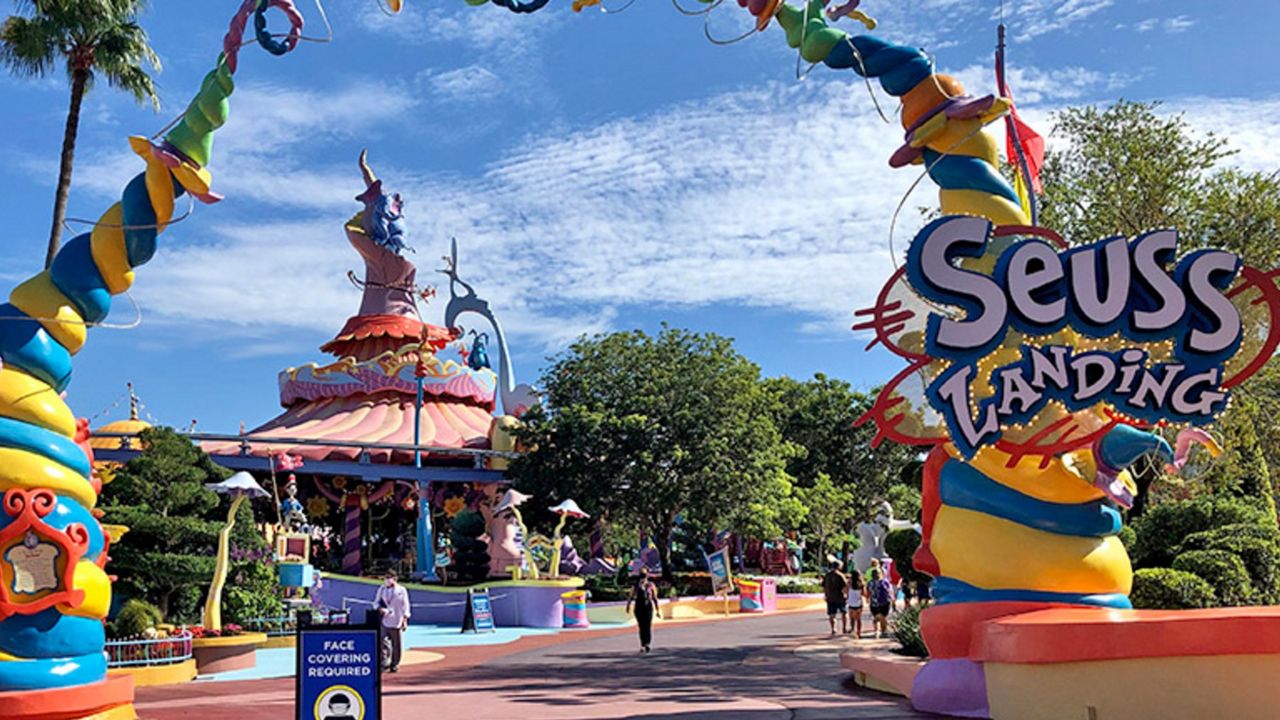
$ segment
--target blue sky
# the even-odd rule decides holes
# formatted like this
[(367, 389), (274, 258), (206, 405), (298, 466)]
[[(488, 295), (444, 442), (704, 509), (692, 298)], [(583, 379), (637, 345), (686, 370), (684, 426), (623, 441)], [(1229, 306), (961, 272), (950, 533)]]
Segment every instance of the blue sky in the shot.
[[(429, 281), (452, 236), (458, 237), (464, 274), (490, 299), (510, 334), (520, 381), (531, 381), (551, 355), (580, 333), (671, 324), (729, 335), (768, 375), (834, 374), (867, 389), (896, 373), (899, 363), (849, 331), (855, 309), (868, 305), (891, 268), (890, 218), (919, 171), (887, 168), (902, 129), (881, 121), (860, 78), (820, 68), (797, 82), (795, 60), (777, 28), (726, 48), (706, 41), (701, 20), (681, 16), (664, 0), (637, 0), (624, 14), (572, 13), (564, 0), (528, 17), (451, 0), (408, 0), (404, 15), (388, 19), (372, 0), (331, 0), (332, 44), (307, 43), (282, 59), (250, 47), (243, 50), (231, 120), (215, 141), (214, 186), (228, 198), (166, 231), (158, 257), (138, 273), (139, 328), (96, 330), (78, 360), (69, 399), (78, 413), (103, 421), (125, 413), (114, 405), (132, 379), (155, 421), (228, 433), (277, 414), (277, 371), (324, 358), (317, 350), (357, 308), (359, 297), (344, 275), (359, 264), (340, 231), (362, 187), (354, 159), (362, 146), (389, 187), (404, 194), (420, 280)], [(1216, 3), (1145, 0), (1028, 0), (1006, 3), (1013, 88), (1032, 123), (1048, 133), (1055, 108), (1119, 98), (1160, 99), (1201, 128), (1224, 134), (1241, 153), (1232, 162), (1252, 170), (1280, 168), (1280, 52), (1272, 35), (1280, 23), (1280, 6), (1268, 0)], [(183, 108), (214, 60), (235, 2), (157, 0), (142, 19), (164, 64), (160, 115), (100, 86), (86, 100), (69, 216), (95, 219), (139, 167), (124, 138), (156, 131)], [(67, 95), (61, 75), (39, 81), (0, 76), (0, 214), (0, 284), (8, 286), (36, 271), (43, 257)], [(885, 37), (926, 47), (974, 93), (989, 92), (998, 2), (865, 0)], [(894, 236), (900, 251), (936, 195), (926, 180), (907, 201)], [(709, 18), (716, 37), (738, 36), (749, 17), (730, 0)], [(311, 36), (324, 34), (315, 4), (299, 0)], [(111, 323), (132, 323), (133, 306), (118, 298)], [(427, 310), (438, 322), (442, 303)]]

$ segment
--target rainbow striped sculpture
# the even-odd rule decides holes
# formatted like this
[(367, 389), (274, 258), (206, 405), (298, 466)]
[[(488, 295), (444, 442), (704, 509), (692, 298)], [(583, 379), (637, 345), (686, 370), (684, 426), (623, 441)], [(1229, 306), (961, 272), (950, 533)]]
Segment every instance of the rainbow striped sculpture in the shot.
[[(176, 200), (187, 193), (208, 204), (220, 198), (210, 190), (209, 160), (213, 133), (226, 122), (237, 50), (250, 15), (262, 16), (269, 3), (247, 0), (234, 19), (215, 68), (205, 78), (197, 95), (161, 143), (139, 136), (128, 140), (146, 167), (125, 186), (121, 199), (101, 215), (93, 230), (67, 241), (49, 268), (19, 285), (0, 308), (0, 598), (0, 712), (7, 718), (133, 718), (131, 682), (126, 678), (107, 678), (103, 622), (111, 603), (111, 582), (104, 569), (109, 542), (93, 511), (102, 483), (93, 475), (86, 423), (77, 421), (60, 395), (71, 379), (71, 358), (84, 346), (88, 328), (105, 320), (113, 297), (133, 285), (134, 269), (153, 258), (158, 236), (173, 219)], [(288, 0), (270, 0), (290, 18), (291, 30), (284, 44), (272, 40), (274, 55), (292, 48), (300, 38), (301, 18)]]

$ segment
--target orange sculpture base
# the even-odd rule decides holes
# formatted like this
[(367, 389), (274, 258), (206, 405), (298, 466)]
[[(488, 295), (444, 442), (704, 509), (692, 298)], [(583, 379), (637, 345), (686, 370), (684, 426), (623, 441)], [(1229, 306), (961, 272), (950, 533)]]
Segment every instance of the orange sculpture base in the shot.
[(7, 720), (136, 720), (137, 716), (133, 707), (134, 687), (132, 678), (127, 676), (112, 676), (100, 683), (66, 688), (13, 692), (0, 692), (0, 714)]
[(1090, 718), (1159, 718), (1163, 720), (1203, 720), (1207, 718), (1230, 718), (1234, 720), (1271, 720), (1278, 717), (1274, 690), (1275, 678), (1280, 677), (1280, 607), (1247, 607), (1180, 611), (1105, 611), (1073, 607), (1045, 610), (991, 620), (975, 630), (971, 658), (984, 666), (991, 717), (997, 720), (1046, 720)]

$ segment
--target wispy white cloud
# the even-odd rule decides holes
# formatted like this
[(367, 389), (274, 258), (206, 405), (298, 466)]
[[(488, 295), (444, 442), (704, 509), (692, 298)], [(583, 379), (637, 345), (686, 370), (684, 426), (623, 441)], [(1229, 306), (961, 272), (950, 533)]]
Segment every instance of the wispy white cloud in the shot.
[[(900, 253), (920, 220), (914, 208), (936, 202), (927, 180), (905, 203), (902, 198), (920, 169), (890, 170), (885, 159), (901, 139), (901, 128), (881, 123), (858, 80), (816, 75), (804, 83), (767, 84), (665, 109), (518, 141), (497, 160), (464, 177), (411, 166), (412, 159), (373, 157), (375, 167), (391, 189), (404, 194), (420, 284), (439, 282), (433, 272), (450, 236), (459, 237), (463, 275), (487, 297), (525, 347), (555, 348), (582, 332), (606, 331), (628, 309), (731, 304), (790, 312), (809, 330), (846, 331), (854, 309), (867, 305), (891, 269), (889, 220), (902, 204), (894, 241)], [(361, 188), (353, 163), (333, 168), (307, 160), (317, 153), (341, 156), (358, 137), (417, 107), (412, 99), (388, 106), (394, 86), (348, 88), (336, 104), (305, 95), (288, 98), (314, 112), (275, 107), (280, 88), (249, 85), (235, 96), (258, 118), (251, 126), (230, 124), (219, 139), (217, 185), (231, 196), (226, 216), (217, 210), (191, 226), (176, 226), (137, 291), (151, 321), (208, 337), (230, 338), (238, 353), (276, 352), (289, 343), (311, 348), (356, 309), (359, 295), (344, 277), (360, 263), (345, 241), (340, 225), (356, 207), (351, 197)], [(1167, 107), (1186, 111), (1194, 126), (1220, 131), (1243, 151), (1237, 162), (1248, 169), (1280, 168), (1280, 129), (1250, 120), (1280, 113), (1280, 97), (1268, 99), (1190, 99)], [(1132, 78), (1071, 67), (1048, 72), (1024, 66), (1010, 78), (1031, 122), (1049, 135), (1048, 113), (1068, 103), (1109, 99)], [(126, 160), (135, 172), (138, 162), (124, 154), (89, 163), (87, 184), (111, 195), (118, 191)], [(958, 73), (975, 92), (989, 91), (989, 70), (975, 66)], [(439, 320), (440, 302), (427, 318)]]
[[(1045, 70), (1035, 66), (1014, 66), (1007, 69), (1007, 78), (1010, 88), (1020, 107), (1039, 104), (1071, 102), (1083, 99), (1114, 96), (1115, 92), (1130, 85), (1140, 79), (1140, 75), (1121, 73), (1105, 73), (1077, 66), (1069, 66)], [(990, 65), (974, 64), (951, 74), (963, 83), (967, 91), (976, 94), (995, 92), (995, 82), (994, 73)]]
[(1134, 24), (1133, 28), (1140, 33), (1158, 31), (1170, 34), (1175, 34), (1184, 32), (1195, 26), (1196, 21), (1188, 15), (1179, 15), (1174, 17), (1160, 18), (1148, 18)]
[(458, 103), (481, 102), (491, 100), (499, 96), (505, 88), (501, 79), (491, 70), (480, 65), (473, 65), (446, 71), (425, 71), (421, 78), (439, 99), (449, 102)]
[(1011, 8), (1011, 19), (1010, 26), (1015, 34), (1014, 39), (1021, 41), (1026, 41), (1051, 33), (1072, 30), (1088, 21), (1102, 11), (1114, 5), (1114, 0), (1024, 0)]

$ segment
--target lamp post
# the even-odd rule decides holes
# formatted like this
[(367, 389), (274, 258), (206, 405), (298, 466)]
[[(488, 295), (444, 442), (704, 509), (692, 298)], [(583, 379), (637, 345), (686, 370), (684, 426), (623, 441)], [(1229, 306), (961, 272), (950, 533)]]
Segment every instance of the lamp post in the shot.
[[(416, 563), (419, 578), (424, 581), (438, 580), (435, 568), (435, 552), (429, 495), (429, 483), (419, 478), (416, 482), (419, 501), (418, 506), (419, 513), (417, 522)], [(416, 387), (413, 440), (415, 447), (414, 454), (415, 468), (422, 469), (421, 439), (421, 416), (424, 397), (424, 384), (427, 371), (425, 360), (425, 349), (427, 345), (427, 325), (423, 323), (417, 362), (415, 369)]]
[(234, 524), (239, 507), (246, 498), (268, 497), (269, 493), (260, 486), (249, 473), (240, 470), (225, 481), (205, 486), (219, 494), (230, 494), (232, 498), (226, 524), (219, 534), (219, 538), (215, 571), (204, 610), (203, 624), (206, 629), (220, 631), (222, 627), (221, 614), (221, 596), (229, 568), (229, 537)]
[(550, 511), (559, 515), (560, 519), (554, 531), (553, 538), (554, 551), (552, 557), (550, 571), (551, 577), (559, 577), (560, 565), (564, 540), (561, 534), (564, 526), (570, 517), (579, 518), (585, 518), (590, 517), (571, 499), (566, 499), (556, 506), (549, 508)]

